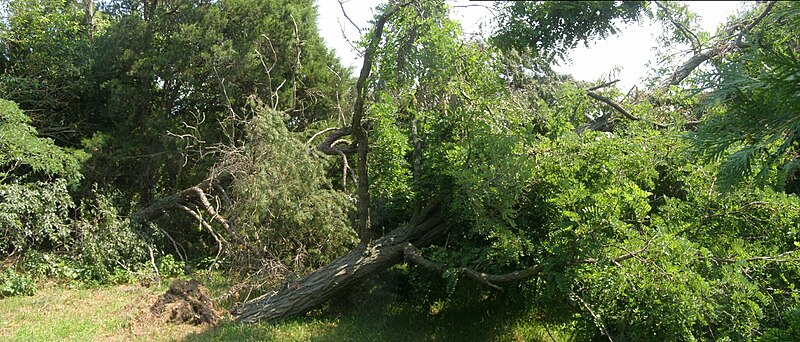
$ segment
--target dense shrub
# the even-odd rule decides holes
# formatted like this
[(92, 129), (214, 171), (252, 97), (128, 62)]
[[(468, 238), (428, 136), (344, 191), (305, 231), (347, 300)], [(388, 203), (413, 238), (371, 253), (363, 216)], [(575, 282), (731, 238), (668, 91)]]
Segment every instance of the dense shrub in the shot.
[[(305, 146), (299, 135), (291, 132), (286, 127), (284, 114), (258, 104), (252, 104), (253, 120), (247, 124), (245, 140), (240, 153), (229, 153), (222, 168), (239, 175), (235, 181), (232, 196), (234, 207), (231, 212), (237, 232), (248, 244), (263, 252), (262, 258), (283, 264), (286, 270), (301, 272), (311, 267), (318, 267), (347, 251), (356, 241), (348, 216), (354, 206), (346, 193), (334, 190), (326, 176), (325, 160), (312, 155), (309, 147)], [(239, 249), (234, 249), (231, 261), (249, 263), (255, 261), (252, 251), (238, 245)], [(260, 261), (253, 266), (261, 266)]]
[(13, 268), (7, 268), (0, 272), (0, 299), (11, 296), (20, 295), (33, 295), (36, 291), (36, 286), (33, 280), (30, 276), (23, 274), (17, 273)]

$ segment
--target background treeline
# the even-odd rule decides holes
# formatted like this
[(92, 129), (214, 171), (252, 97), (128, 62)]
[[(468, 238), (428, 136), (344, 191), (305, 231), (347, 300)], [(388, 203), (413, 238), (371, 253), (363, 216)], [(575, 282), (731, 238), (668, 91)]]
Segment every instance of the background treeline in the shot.
[[(349, 205), (342, 195), (328, 192), (331, 183), (325, 178), (324, 161), (311, 158), (302, 146), (303, 130), (337, 119), (346, 102), (350, 74), (323, 45), (316, 28), (316, 11), (311, 1), (174, 1), (170, 2), (112, 1), (99, 3), (72, 1), (12, 1), (5, 3), (0, 63), (2, 108), (0, 161), (2, 171), (0, 255), (28, 273), (103, 282), (128, 280), (134, 274), (151, 271), (149, 259), (175, 261), (190, 267), (218, 262), (218, 240), (225, 240), (218, 227), (204, 227), (189, 213), (167, 210), (155, 222), (129, 222), (137, 211), (159, 199), (213, 177), (237, 178), (236, 188), (211, 188), (215, 207), (239, 214), (230, 220), (240, 244), (232, 243), (226, 251), (245, 248), (245, 241), (260, 241), (257, 251), (287, 265), (308, 267), (322, 262), (353, 240), (345, 227)], [(268, 233), (255, 226), (263, 223), (273, 227)], [(184, 203), (191, 212), (199, 210), (194, 204)]]

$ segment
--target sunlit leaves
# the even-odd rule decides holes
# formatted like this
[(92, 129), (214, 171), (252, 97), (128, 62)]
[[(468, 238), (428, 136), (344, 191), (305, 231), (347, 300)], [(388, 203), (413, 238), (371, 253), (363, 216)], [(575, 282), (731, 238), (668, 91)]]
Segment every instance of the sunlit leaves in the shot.
[(800, 66), (800, 57), (797, 51), (797, 29), (800, 25), (797, 19), (800, 8), (796, 3), (787, 2), (778, 4), (762, 25), (763, 29), (758, 29), (743, 37), (743, 46), (740, 53), (730, 56), (720, 66), (720, 73), (710, 81), (717, 89), (708, 102), (709, 106), (716, 105), (721, 109), (709, 117), (693, 137), (697, 147), (706, 155), (716, 158), (723, 157), (725, 161), (720, 172), (720, 185), (727, 189), (753, 176), (760, 184), (792, 182), (796, 171), (795, 162), (800, 130), (800, 121), (797, 114), (800, 110), (800, 84), (796, 76)]

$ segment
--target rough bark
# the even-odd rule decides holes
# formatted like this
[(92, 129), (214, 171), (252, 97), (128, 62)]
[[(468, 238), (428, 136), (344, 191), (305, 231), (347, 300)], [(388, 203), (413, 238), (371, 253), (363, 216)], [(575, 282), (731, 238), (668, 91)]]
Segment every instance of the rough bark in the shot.
[(402, 261), (405, 248), (410, 244), (421, 247), (429, 245), (443, 236), (447, 229), (447, 222), (438, 209), (440, 201), (435, 201), (407, 224), (380, 238), (359, 246), (347, 254), (314, 272), (305, 276), (293, 283), (246, 302), (232, 311), (236, 321), (246, 323), (261, 321), (275, 322), (303, 314), (325, 302), (343, 290), (364, 280)]
[(356, 223), (358, 235), (363, 245), (372, 239), (372, 235), (370, 229), (370, 209), (368, 168), (368, 140), (367, 131), (363, 124), (364, 108), (366, 93), (366, 81), (370, 74), (373, 62), (373, 55), (380, 41), (383, 31), (384, 26), (388, 19), (398, 8), (394, 8), (380, 16), (376, 22), (372, 37), (369, 45), (365, 51), (364, 59), (361, 71), (356, 83), (356, 97), (351, 124), (352, 133), (356, 144), (358, 160), (357, 161), (357, 216)]

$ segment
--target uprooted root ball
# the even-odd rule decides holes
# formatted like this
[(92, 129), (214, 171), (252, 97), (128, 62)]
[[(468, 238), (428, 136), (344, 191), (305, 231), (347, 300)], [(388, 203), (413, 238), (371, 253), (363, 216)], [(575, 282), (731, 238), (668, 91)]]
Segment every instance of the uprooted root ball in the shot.
[(196, 325), (207, 323), (208, 324), (216, 324), (220, 318), (220, 313), (216, 308), (210, 297), (209, 290), (195, 280), (185, 281), (181, 280), (177, 280), (172, 283), (167, 291), (162, 295), (158, 299), (153, 305), (150, 310), (156, 316), (168, 318), (169, 321), (175, 323), (190, 323)]

